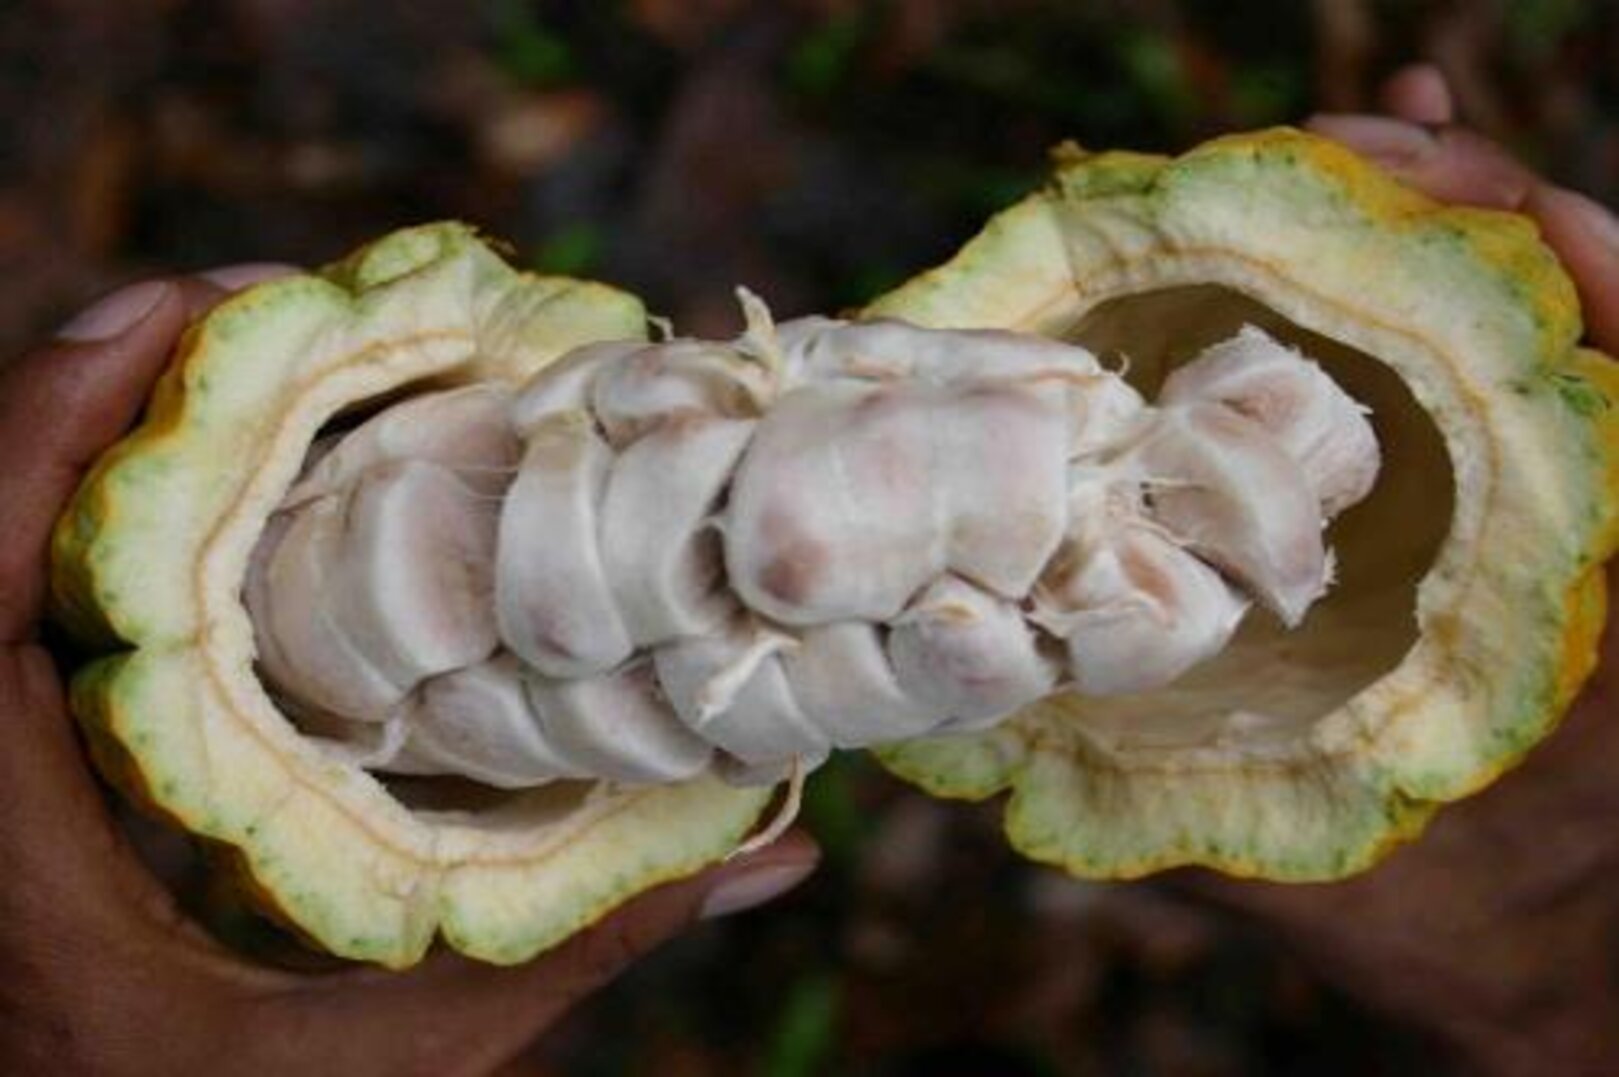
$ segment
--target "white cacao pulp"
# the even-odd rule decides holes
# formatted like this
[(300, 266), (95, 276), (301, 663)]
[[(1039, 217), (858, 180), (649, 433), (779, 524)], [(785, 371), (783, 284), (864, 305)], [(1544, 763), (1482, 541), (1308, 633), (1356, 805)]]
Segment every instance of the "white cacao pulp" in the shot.
[(385, 409), (349, 433), (324, 440), (264, 532), (245, 588), (263, 676), (292, 712), (373, 770), (455, 775), (507, 789), (572, 778), (638, 783), (681, 781), (714, 766), (736, 782), (769, 782), (822, 761), (831, 750), (988, 726), (1059, 689), (1101, 696), (1159, 688), (1222, 649), (1254, 601), (1294, 626), (1331, 583), (1324, 525), (1371, 490), (1379, 449), (1363, 410), (1314, 363), (1250, 326), (1173, 372), (1153, 407), (1082, 347), (1009, 333), (805, 319), (775, 327), (749, 296), (750, 330), (737, 342), (608, 343), (576, 350), (517, 393), (490, 384), (425, 394)]

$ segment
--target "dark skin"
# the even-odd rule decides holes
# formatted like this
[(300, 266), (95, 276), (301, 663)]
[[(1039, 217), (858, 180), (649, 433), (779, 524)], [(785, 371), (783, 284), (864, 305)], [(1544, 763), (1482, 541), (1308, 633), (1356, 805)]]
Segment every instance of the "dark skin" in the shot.
[[(177, 279), (138, 322), (105, 340), (52, 343), (0, 369), (0, 710), (7, 741), (0, 772), (0, 1072), (62, 1074), (483, 1074), (500, 1067), (569, 1008), (652, 947), (692, 925), (704, 909), (748, 907), (791, 884), (814, 864), (814, 846), (799, 834), (689, 880), (652, 890), (544, 957), (520, 968), (496, 969), (441, 952), (405, 974), (363, 968), (312, 976), (260, 967), (224, 949), (189, 920), (139, 859), (110, 814), (67, 714), (57, 662), (41, 642), (49, 530), (89, 462), (130, 428), (186, 321), (225, 293), (209, 281)], [(1619, 932), (1619, 729), (1610, 716), (1619, 657), (1610, 635), (1601, 670), (1564, 726), (1526, 765), (1483, 794), (1443, 813), (1427, 835), (1374, 872), (1340, 885), (1287, 887), (1196, 877), (1190, 886), (1272, 924), (1331, 976), (1376, 1006), (1433, 1030), (1458, 1053), (1466, 1072), (1587, 1073), (1601, 1058), (1604, 1031), (1619, 1026), (1619, 997), (1607, 952)], [(1580, 286), (1595, 344), (1619, 352), (1619, 251), (1601, 207), (1544, 183), (1478, 136), (1450, 126), (1449, 94), (1434, 74), (1418, 70), (1393, 81), (1386, 102), (1393, 116), (1438, 128), (1320, 119), (1317, 128), (1377, 157), (1407, 180), (1445, 200), (1516, 209), (1533, 216)]]

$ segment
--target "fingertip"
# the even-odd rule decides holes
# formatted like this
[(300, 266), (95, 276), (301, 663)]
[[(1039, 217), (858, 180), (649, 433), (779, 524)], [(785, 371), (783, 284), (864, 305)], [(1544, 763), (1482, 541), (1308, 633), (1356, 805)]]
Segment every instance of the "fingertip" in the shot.
[(0, 367), (0, 489), (7, 554), (0, 566), (0, 637), (9, 640), (31, 637), (44, 606), (46, 563), (50, 532), (86, 466), (129, 428), (168, 360), (174, 341), (184, 327), (185, 311), (180, 289), (170, 280), (146, 281), (114, 291), (66, 323), (51, 342)]
[(226, 289), (199, 276), (189, 276), (176, 279), (175, 284), (184, 303), (187, 321), (196, 321), (217, 305), (230, 294)]
[(1619, 352), (1619, 217), (1602, 204), (1578, 192), (1549, 184), (1540, 184), (1527, 198), (1524, 209), (1538, 222), (1544, 238), (1566, 268), (1579, 291), (1583, 315), (1589, 335), (1596, 345), (1609, 353)]
[(1519, 211), (1539, 181), (1535, 174), (1499, 145), (1466, 128), (1448, 127), (1435, 131), (1401, 119), (1359, 114), (1323, 114), (1310, 118), (1305, 125), (1309, 130), (1339, 142), (1388, 171), (1393, 176), (1440, 202)]
[[(0, 371), (0, 446), (16, 437), (27, 443), (17, 451), (0, 454), (13, 464), (30, 459), (50, 468), (81, 462), (117, 438), (143, 403), (152, 383), (166, 365), (187, 320), (186, 289), (179, 280), (159, 279), (132, 285), (104, 297), (66, 323), (46, 345), (17, 359)], [(50, 437), (41, 438), (26, 416), (51, 415)]]
[(199, 271), (178, 281), (184, 295), (188, 317), (194, 320), (200, 318), (233, 294), (256, 284), (301, 272), (299, 267), (281, 263), (263, 262), (237, 264)]
[(1591, 254), (1608, 261), (1619, 261), (1619, 219), (1607, 206), (1579, 192), (1551, 184), (1541, 184), (1532, 193), (1525, 207), (1546, 226), (1569, 238), (1578, 238)]
[(229, 292), (238, 291), (258, 283), (303, 272), (302, 268), (288, 263), (272, 262), (248, 262), (217, 267), (197, 272), (195, 276)]
[(820, 863), (819, 846), (802, 830), (791, 830), (770, 845), (728, 862), (710, 873), (710, 885), (698, 909), (698, 918), (704, 920), (720, 918), (752, 909), (777, 899), (804, 881)]
[(155, 315), (164, 304), (177, 296), (178, 290), (173, 281), (156, 279), (137, 282), (117, 289), (101, 297), (60, 326), (55, 334), (56, 340), (71, 344), (97, 344), (106, 342), (130, 332)]
[(1367, 114), (1321, 113), (1310, 117), (1305, 123), (1306, 129), (1339, 142), (1360, 154), (1388, 166), (1412, 166), (1438, 151), (1439, 143), (1432, 133), (1421, 127), (1403, 120)]
[(1404, 65), (1384, 82), (1378, 95), (1381, 107), (1396, 118), (1416, 124), (1433, 125), (1447, 125), (1455, 121), (1454, 102), (1447, 80), (1441, 70), (1432, 63), (1423, 62)]

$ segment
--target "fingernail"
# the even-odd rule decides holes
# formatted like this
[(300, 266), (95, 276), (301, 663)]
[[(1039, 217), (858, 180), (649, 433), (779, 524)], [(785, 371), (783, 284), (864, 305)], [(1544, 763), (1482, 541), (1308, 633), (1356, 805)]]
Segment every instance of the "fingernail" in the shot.
[(1432, 63), (1414, 63), (1402, 67), (1386, 82), (1380, 95), (1383, 107), (1397, 118), (1416, 124), (1444, 125), (1454, 122), (1454, 104), (1447, 80), (1439, 67)]
[(775, 863), (740, 872), (721, 881), (707, 894), (699, 911), (699, 919), (713, 919), (745, 911), (775, 899), (795, 886), (808, 876), (815, 866), (813, 861), (803, 862)]
[(1539, 216), (1543, 216), (1548, 212), (1564, 215), (1570, 222), (1577, 222), (1598, 242), (1613, 252), (1619, 252), (1619, 218), (1606, 206), (1585, 195), (1569, 189), (1548, 185), (1543, 186), (1534, 193), (1535, 200), (1541, 203)]
[(1314, 132), (1341, 142), (1365, 156), (1387, 164), (1407, 164), (1427, 155), (1437, 148), (1438, 142), (1429, 131), (1417, 125), (1384, 117), (1355, 114), (1320, 114), (1310, 118), (1306, 125)]
[(290, 264), (270, 262), (257, 262), (224, 266), (199, 272), (194, 275), (227, 290), (235, 291), (263, 281), (301, 272), (300, 268)]
[(146, 281), (114, 291), (82, 311), (57, 330), (57, 338), (68, 342), (83, 343), (104, 341), (125, 333), (150, 315), (172, 292), (174, 286), (168, 281)]

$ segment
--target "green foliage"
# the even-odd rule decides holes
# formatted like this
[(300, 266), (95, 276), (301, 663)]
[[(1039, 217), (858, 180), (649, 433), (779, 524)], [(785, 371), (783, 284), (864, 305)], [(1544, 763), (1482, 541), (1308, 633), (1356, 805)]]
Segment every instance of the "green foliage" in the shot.
[(576, 74), (572, 50), (564, 37), (549, 30), (523, 0), (496, 0), (491, 11), (494, 57), (503, 71), (522, 84), (543, 87), (552, 86), (568, 81)]
[(1198, 110), (1198, 102), (1192, 90), (1182, 59), (1172, 40), (1163, 34), (1131, 28), (1119, 34), (1118, 53), (1131, 86), (1149, 112), (1167, 127), (1177, 130), (1185, 128)]
[(530, 260), (532, 267), (539, 272), (564, 276), (586, 276), (599, 264), (605, 239), (600, 227), (588, 221), (576, 221), (564, 225), (553, 231), (538, 245)]
[(1503, 39), (1514, 44), (1517, 51), (1538, 60), (1554, 52), (1569, 34), (1589, 21), (1597, 5), (1580, 0), (1515, 0), (1502, 6), (1507, 31)]
[(792, 986), (773, 1031), (761, 1073), (769, 1077), (810, 1077), (827, 1072), (827, 1064), (835, 1042), (840, 1000), (839, 980), (828, 974), (819, 973), (799, 978)]
[(1292, 121), (1309, 109), (1308, 90), (1301, 68), (1293, 65), (1256, 62), (1233, 72), (1230, 87), (1232, 112), (1237, 123), (1244, 127), (1260, 127)]
[(822, 847), (823, 856), (830, 867), (844, 867), (855, 861), (869, 831), (869, 819), (857, 803), (857, 791), (862, 783), (862, 776), (871, 772), (872, 764), (862, 753), (840, 752), (832, 755), (828, 761), (811, 776), (805, 789), (802, 816), (809, 830), (815, 834)]
[(785, 75), (788, 87), (795, 92), (812, 97), (826, 97), (848, 80), (857, 54), (867, 35), (868, 21), (861, 9), (855, 8), (829, 18), (798, 41), (786, 58)]

